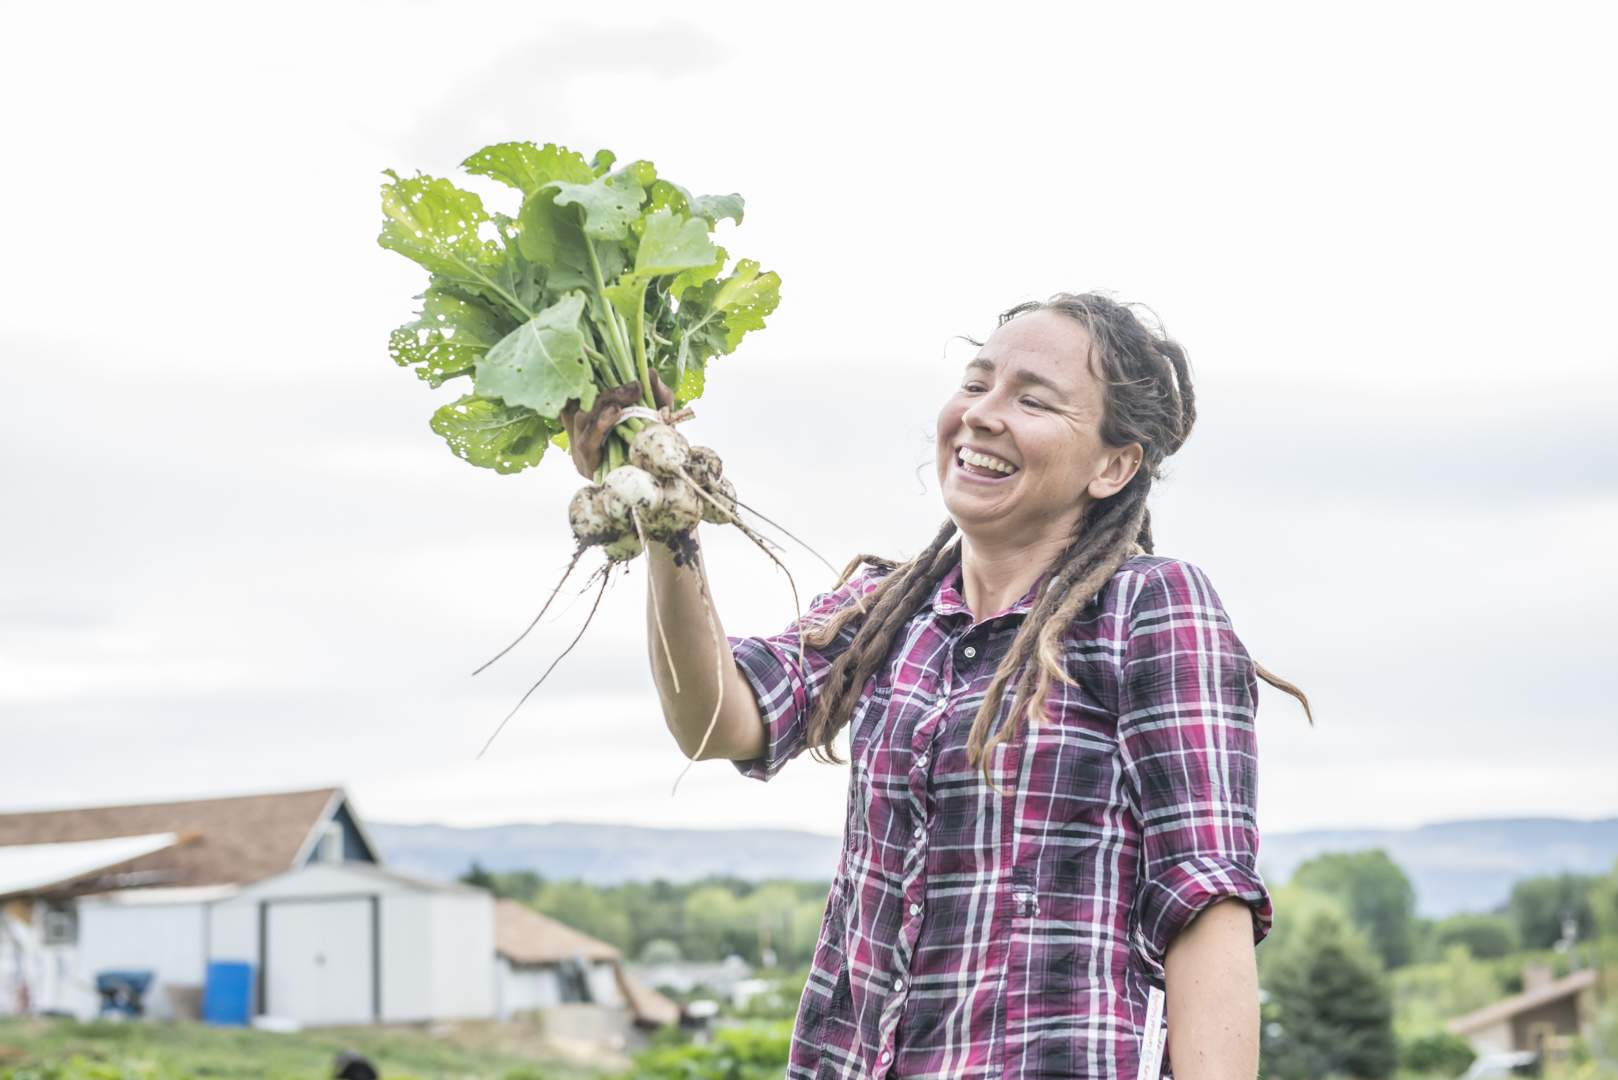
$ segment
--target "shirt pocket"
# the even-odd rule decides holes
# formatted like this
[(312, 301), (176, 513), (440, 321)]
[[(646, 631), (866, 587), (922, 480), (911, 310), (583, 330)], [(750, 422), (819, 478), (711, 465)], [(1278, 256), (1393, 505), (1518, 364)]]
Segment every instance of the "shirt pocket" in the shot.
[[(1023, 730), (1018, 790), (1040, 795), (1024, 800), (1014, 822), (1012, 894), (1013, 910), (1045, 904), (1052, 918), (1074, 917), (1060, 909), (1078, 898), (1104, 893), (1115, 857), (1127, 840), (1129, 804), (1124, 788), (1116, 719), (1084, 686), (1052, 685), (1040, 721)], [(1017, 886), (1038, 892), (1030, 902), (1018, 903)]]
[(883, 743), (890, 722), (889, 707), (893, 693), (893, 685), (884, 675), (875, 676), (856, 702), (851, 720), (847, 728), (851, 762), (858, 763)]

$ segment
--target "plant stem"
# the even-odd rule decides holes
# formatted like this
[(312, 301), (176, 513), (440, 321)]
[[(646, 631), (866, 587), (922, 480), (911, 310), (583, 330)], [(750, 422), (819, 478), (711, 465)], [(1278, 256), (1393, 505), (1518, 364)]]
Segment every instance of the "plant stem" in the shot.
[(605, 294), (605, 284), (593, 242), (586, 235), (585, 245), (590, 261), (593, 279), (598, 299), (602, 305), (611, 331), (608, 349), (614, 354), (615, 366), (618, 370), (619, 377), (628, 381), (632, 376), (633, 367), (626, 338), (619, 317)]
[(646, 287), (643, 283), (636, 304), (636, 319), (634, 344), (638, 378), (642, 386), (645, 403), (648, 407), (657, 408), (657, 403), (650, 375), (645, 345), (644, 303)]

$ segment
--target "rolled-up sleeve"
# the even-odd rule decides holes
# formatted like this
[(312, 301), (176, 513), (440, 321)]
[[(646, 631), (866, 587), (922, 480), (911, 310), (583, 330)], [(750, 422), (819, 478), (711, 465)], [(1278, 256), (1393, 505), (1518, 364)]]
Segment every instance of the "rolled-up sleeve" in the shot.
[(806, 631), (819, 625), (845, 605), (860, 602), (874, 590), (883, 572), (868, 568), (839, 587), (815, 597), (803, 615), (778, 634), (764, 637), (727, 637), (736, 664), (751, 686), (765, 725), (765, 752), (762, 757), (732, 762), (744, 776), (766, 781), (774, 776), (789, 761), (807, 748), (806, 733), (807, 721), (820, 688), (832, 664), (851, 643), (857, 630), (857, 621), (845, 627), (835, 640), (823, 649), (806, 648), (799, 664), (799, 624)]
[(1199, 567), (1170, 559), (1148, 570), (1131, 606), (1120, 680), (1119, 738), (1128, 795), (1142, 829), (1141, 874), (1135, 899), (1135, 944), (1158, 975), (1170, 943), (1205, 907), (1227, 898), (1240, 898), (1252, 910), (1255, 944), (1268, 934), (1273, 913), (1269, 893), (1257, 870), (1259, 836), (1256, 820), (1256, 671), (1212, 587)]

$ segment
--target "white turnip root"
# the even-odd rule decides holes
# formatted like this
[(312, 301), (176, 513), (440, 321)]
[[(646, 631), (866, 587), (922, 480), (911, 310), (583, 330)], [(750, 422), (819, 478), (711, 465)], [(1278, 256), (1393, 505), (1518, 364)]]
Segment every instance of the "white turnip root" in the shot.
[(602, 547), (608, 559), (614, 563), (626, 563), (638, 556), (644, 551), (644, 545), (639, 535), (634, 530), (623, 534)]
[(711, 524), (721, 525), (732, 524), (736, 521), (737, 496), (734, 486), (727, 480), (721, 478), (716, 480), (708, 490), (710, 498), (704, 500), (701, 509), (701, 519)]
[(643, 519), (655, 514), (661, 502), (662, 494), (656, 478), (649, 473), (630, 464), (618, 468), (607, 475), (603, 482), (607, 512), (620, 526), (620, 531), (634, 531), (629, 514), (637, 514)]
[(648, 424), (634, 439), (629, 449), (629, 463), (661, 479), (666, 479), (677, 476), (686, 465), (690, 454), (690, 447), (686, 439), (670, 424)]
[(569, 521), (574, 536), (582, 548), (605, 544), (620, 535), (623, 530), (608, 511), (604, 501), (605, 492), (601, 486), (593, 484), (579, 490), (569, 503)]
[(706, 446), (692, 446), (689, 451), (686, 468), (692, 479), (701, 486), (711, 490), (716, 482), (722, 477), (723, 465), (718, 453)]
[(703, 512), (706, 505), (693, 484), (681, 477), (675, 476), (661, 481), (662, 497), (658, 512), (644, 521), (648, 536), (658, 541), (667, 542), (675, 536), (689, 530), (705, 517)]

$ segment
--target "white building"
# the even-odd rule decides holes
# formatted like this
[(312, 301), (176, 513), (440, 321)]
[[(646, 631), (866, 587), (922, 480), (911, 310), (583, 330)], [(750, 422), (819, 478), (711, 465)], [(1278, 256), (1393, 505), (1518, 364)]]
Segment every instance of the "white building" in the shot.
[(676, 1003), (626, 974), (617, 949), (512, 900), (499, 900), (496, 906), (496, 954), (497, 1014), (501, 1020), (533, 1015), (541, 1019), (549, 1036), (624, 1047), (634, 1042), (636, 1029), (652, 1029), (681, 1022), (681, 1010)]
[(296, 1020), (309, 1026), (487, 1018), (494, 1014), (494, 900), (485, 890), (413, 879), (369, 864), (308, 865), (262, 881), (210, 905), (206, 939), (210, 959), (244, 961), (253, 966), (258, 1013)]
[(149, 972), (153, 980), (144, 997), (145, 1015), (159, 1019), (200, 1017), (206, 984), (221, 963), (249, 973), (239, 999), (244, 1013), (317, 1026), (539, 1016), (557, 1040), (625, 1048), (647, 1029), (681, 1022), (679, 1006), (625, 975), (616, 949), (522, 906), (471, 887), (420, 880), (388, 870), (341, 789), (149, 805), (0, 814), (0, 1014), (62, 1012), (89, 1019), (101, 1009), (96, 975), (119, 971)]
[(146, 1015), (158, 1018), (198, 1016), (211, 963), (251, 964), (250, 1011), (314, 1025), (493, 1017), (496, 993), (493, 897), (479, 889), (415, 880), (387, 871), (342, 790), (326, 790), (152, 805), (0, 815), (0, 1012), (65, 1012), (89, 1018), (101, 1007), (95, 976), (120, 969), (150, 972), (154, 981), (145, 996)]

